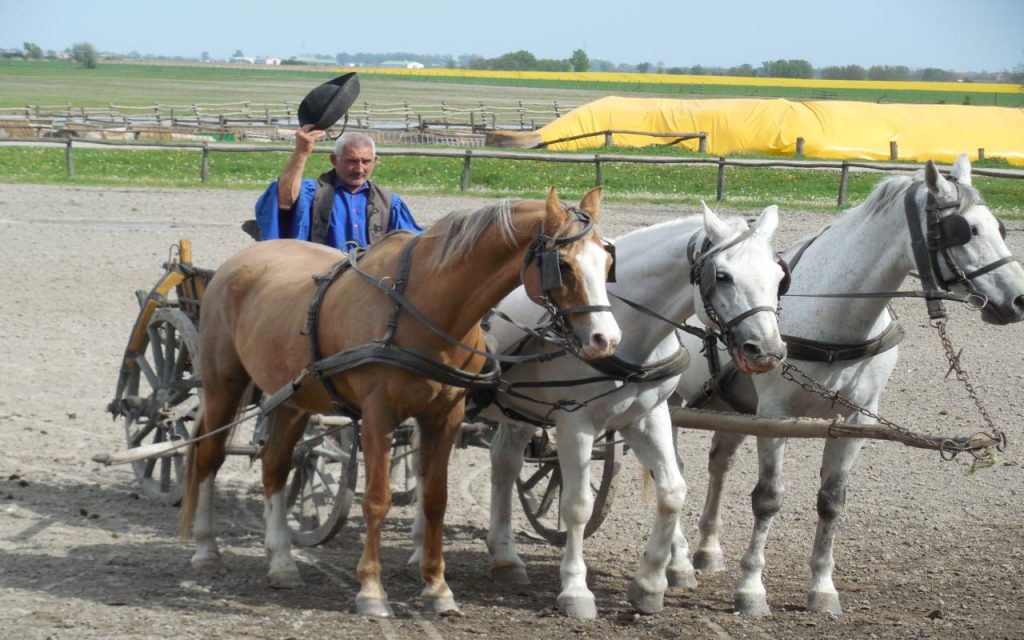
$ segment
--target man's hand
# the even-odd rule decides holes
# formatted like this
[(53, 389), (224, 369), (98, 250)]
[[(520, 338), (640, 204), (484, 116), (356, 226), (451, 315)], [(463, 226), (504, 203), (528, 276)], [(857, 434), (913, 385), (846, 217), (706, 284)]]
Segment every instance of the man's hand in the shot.
[(314, 124), (307, 124), (296, 130), (296, 140), (295, 151), (304, 155), (312, 153), (315, 141), (325, 136), (326, 131), (314, 129)]
[(307, 158), (312, 153), (315, 141), (326, 135), (326, 131), (313, 129), (314, 124), (307, 124), (299, 128), (295, 133), (296, 142), (294, 151), (288, 165), (282, 173), (278, 182), (279, 209), (284, 210), (291, 210), (300, 192), (301, 181)]

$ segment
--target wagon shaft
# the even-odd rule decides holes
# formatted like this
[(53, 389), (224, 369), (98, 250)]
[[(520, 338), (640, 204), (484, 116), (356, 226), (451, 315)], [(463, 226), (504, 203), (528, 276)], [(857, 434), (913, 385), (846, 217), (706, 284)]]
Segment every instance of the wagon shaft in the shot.
[(814, 418), (780, 418), (718, 412), (683, 407), (671, 409), (672, 423), (674, 427), (718, 431), (756, 436), (790, 438), (831, 438), (848, 437), (895, 441), (913, 447), (953, 452), (983, 450), (990, 447), (1001, 447), (1002, 443), (984, 433), (969, 437), (944, 437), (924, 435), (904, 430), (898, 430), (883, 424), (853, 424), (842, 421), (838, 414), (834, 420)]

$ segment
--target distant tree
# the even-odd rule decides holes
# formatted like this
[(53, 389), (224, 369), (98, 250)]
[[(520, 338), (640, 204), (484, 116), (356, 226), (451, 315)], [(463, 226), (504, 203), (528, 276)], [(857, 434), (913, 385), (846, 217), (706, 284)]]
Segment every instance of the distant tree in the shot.
[(665, 69), (665, 73), (673, 75), (687, 75), (690, 71), (685, 67), (670, 67)]
[(725, 74), (729, 76), (740, 77), (752, 77), (756, 76), (756, 71), (749, 63), (737, 66), (731, 67), (726, 70)]
[(709, 75), (707, 69), (701, 65), (695, 65), (688, 71), (692, 75), (696, 75), (700, 76), (705, 75)]
[(98, 55), (96, 50), (92, 44), (86, 42), (84, 43), (76, 43), (72, 45), (71, 52), (71, 57), (73, 61), (79, 64), (84, 68), (91, 69), (97, 66)]
[(864, 80), (868, 77), (866, 70), (858, 65), (846, 65), (844, 66), (833, 66), (825, 67), (820, 70), (820, 77), (824, 79), (847, 80)]
[(1020, 64), (1015, 67), (1013, 72), (1009, 74), (1011, 81), (1012, 82), (1017, 84), (1024, 88), (1024, 64)]
[(895, 66), (883, 65), (878, 65), (868, 68), (868, 80), (895, 81), (901, 81), (908, 80), (910, 76), (908, 67), (899, 65)]
[(41, 47), (35, 43), (25, 42), (23, 46), (27, 58), (35, 60), (42, 59), (44, 55)]
[(449, 69), (453, 69), (457, 67), (457, 61), (453, 56), (449, 55), (446, 59), (445, 63), (445, 67)]
[(636, 65), (636, 71), (639, 73), (649, 73), (652, 67), (651, 63), (647, 62), (642, 62)]
[(602, 72), (613, 72), (617, 70), (617, 65), (614, 63), (606, 60), (594, 59), (590, 61), (592, 70)]
[(583, 49), (576, 49), (572, 54), (569, 61), (572, 66), (572, 70), (578, 72), (584, 72), (590, 70), (590, 62), (589, 58)]
[(568, 60), (560, 59), (538, 59), (534, 68), (535, 70), (542, 71), (553, 71), (558, 72), (573, 71), (572, 63)]
[(809, 62), (801, 59), (785, 60), (779, 60), (767, 61), (762, 63), (762, 72), (765, 77), (784, 78), (813, 78), (813, 68)]
[(236, 49), (236, 50), (233, 55), (233, 57), (244, 57), (244, 52), (240, 49)]
[(201, 61), (206, 62), (210, 61), (210, 55), (208, 51), (202, 51), (200, 57)]
[(946, 70), (935, 68), (925, 68), (915, 73), (913, 77), (922, 81), (931, 82), (950, 82), (956, 80), (956, 75), (952, 72)]

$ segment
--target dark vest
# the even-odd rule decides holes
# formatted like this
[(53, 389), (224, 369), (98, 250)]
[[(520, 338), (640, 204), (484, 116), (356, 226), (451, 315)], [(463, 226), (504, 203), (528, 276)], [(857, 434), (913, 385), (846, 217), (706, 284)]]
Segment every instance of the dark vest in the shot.
[[(319, 176), (310, 214), (310, 242), (325, 244), (334, 204), (335, 195), (334, 180), (335, 174), (333, 169)], [(366, 222), (370, 244), (375, 243), (388, 232), (393, 192), (368, 181), (369, 187), (367, 195)]]

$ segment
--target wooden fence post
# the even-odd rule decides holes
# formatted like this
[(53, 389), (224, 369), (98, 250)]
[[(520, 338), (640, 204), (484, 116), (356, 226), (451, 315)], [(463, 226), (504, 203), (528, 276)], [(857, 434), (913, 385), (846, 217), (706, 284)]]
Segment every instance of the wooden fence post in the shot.
[(201, 150), (201, 159), (200, 180), (204, 183), (207, 181), (209, 165), (209, 160), (208, 147), (207, 143), (203, 143)]
[(707, 133), (702, 131), (699, 141), (699, 146), (698, 151), (702, 154), (707, 154)]
[(613, 135), (611, 131), (604, 131), (604, 147), (608, 148), (612, 146), (612, 139)]
[(841, 207), (845, 206), (848, 176), (848, 161), (844, 160), (842, 163), (838, 196), (838, 206)]
[(720, 201), (723, 199), (724, 193), (725, 169), (725, 157), (718, 157), (718, 168), (716, 192), (717, 200)]
[(978, 148), (978, 160), (980, 161), (985, 159), (985, 149), (983, 148)]
[(795, 156), (798, 158), (804, 158), (804, 153), (805, 139), (802, 137), (796, 137), (796, 147)]
[(468, 186), (471, 164), (472, 150), (466, 149), (462, 172), (460, 180), (460, 191), (465, 192)]
[(600, 155), (595, 154), (594, 158), (595, 164), (595, 186), (599, 187), (603, 185), (603, 180), (602, 163)]
[(75, 173), (73, 156), (72, 145), (72, 138), (68, 137), (66, 145), (66, 165), (68, 178), (74, 178)]
[(890, 160), (895, 161), (898, 159), (898, 146), (896, 141), (889, 141), (890, 153)]

